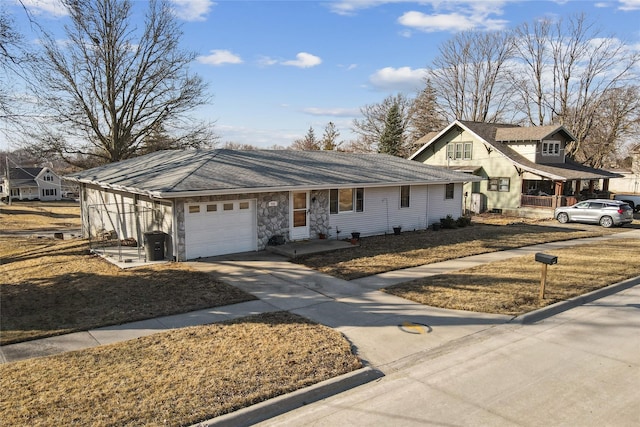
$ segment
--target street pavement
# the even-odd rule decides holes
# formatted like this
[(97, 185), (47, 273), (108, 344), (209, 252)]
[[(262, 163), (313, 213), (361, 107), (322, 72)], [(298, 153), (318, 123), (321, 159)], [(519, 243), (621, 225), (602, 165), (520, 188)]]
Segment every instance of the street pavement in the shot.
[(258, 424), (262, 426), (583, 426), (640, 426), (640, 285), (577, 307), (533, 324), (502, 324), (468, 336), (438, 350), (414, 354), (401, 368), (375, 381), (308, 405)]

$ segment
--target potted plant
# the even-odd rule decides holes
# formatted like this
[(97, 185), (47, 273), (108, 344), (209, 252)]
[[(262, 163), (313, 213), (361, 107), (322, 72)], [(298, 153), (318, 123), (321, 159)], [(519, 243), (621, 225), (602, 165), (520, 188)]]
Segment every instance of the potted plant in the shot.
[(393, 229), (395, 235), (400, 235), (401, 233), (402, 226), (394, 226)]

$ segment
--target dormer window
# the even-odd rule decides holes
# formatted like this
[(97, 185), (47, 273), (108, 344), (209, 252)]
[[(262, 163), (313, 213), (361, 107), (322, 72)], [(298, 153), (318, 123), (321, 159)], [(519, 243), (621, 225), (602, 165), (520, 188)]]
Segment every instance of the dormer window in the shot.
[(558, 141), (545, 141), (543, 142), (542, 143), (542, 147), (541, 154), (544, 156), (558, 156), (560, 153), (560, 142)]
[(455, 160), (472, 160), (472, 142), (452, 142), (447, 145), (447, 158)]

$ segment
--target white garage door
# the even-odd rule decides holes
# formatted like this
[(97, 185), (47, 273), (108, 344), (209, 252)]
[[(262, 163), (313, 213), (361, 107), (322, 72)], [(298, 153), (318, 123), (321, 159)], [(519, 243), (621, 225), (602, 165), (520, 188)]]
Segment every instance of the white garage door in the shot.
[(226, 201), (199, 203), (189, 203), (185, 205), (185, 230), (186, 258), (190, 259), (256, 250), (257, 246), (256, 215), (255, 200), (237, 200), (233, 201)]

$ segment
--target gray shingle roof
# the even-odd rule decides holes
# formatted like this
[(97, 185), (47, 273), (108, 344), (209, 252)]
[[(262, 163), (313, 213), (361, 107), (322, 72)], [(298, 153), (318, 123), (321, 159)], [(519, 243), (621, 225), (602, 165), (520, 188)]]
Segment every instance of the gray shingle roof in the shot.
[(503, 155), (514, 163), (516, 167), (550, 179), (559, 180), (583, 180), (621, 177), (620, 175), (603, 170), (585, 166), (566, 158), (564, 165), (560, 163), (550, 164), (542, 164), (533, 162), (521, 155), (509, 146), (507, 142), (522, 141), (539, 141), (558, 132), (564, 132), (569, 139), (574, 139), (573, 135), (563, 126), (559, 125), (524, 127), (508, 124), (485, 123), (468, 121), (454, 121), (443, 131), (434, 136), (421, 147), (411, 158), (415, 157), (433, 143), (449, 129), (455, 126), (466, 128), (477, 135)]
[(380, 186), (478, 181), (478, 177), (383, 154), (363, 154), (321, 151), (264, 150), (245, 151), (217, 150), (189, 150), (161, 151), (69, 175), (65, 178), (75, 181), (96, 184), (138, 193), (152, 194), (157, 197), (175, 197), (193, 194), (225, 194), (293, 189), (298, 188), (331, 188), (355, 186)]
[(37, 187), (38, 185), (35, 180), (35, 179), (42, 170), (42, 167), (18, 167), (16, 168), (9, 168), (9, 175), (10, 181), (12, 186), (16, 188), (21, 187)]

